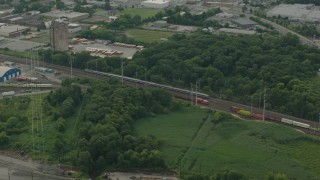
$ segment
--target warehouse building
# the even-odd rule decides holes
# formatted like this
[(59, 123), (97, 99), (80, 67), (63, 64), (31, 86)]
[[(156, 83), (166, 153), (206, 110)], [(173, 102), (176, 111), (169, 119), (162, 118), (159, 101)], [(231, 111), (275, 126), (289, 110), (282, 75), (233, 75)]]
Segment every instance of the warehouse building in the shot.
[(11, 37), (15, 37), (19, 36), (23, 34), (26, 34), (29, 30), (30, 32), (30, 28), (28, 27), (16, 25), (4, 25), (0, 27), (0, 36)]
[(248, 19), (244, 18), (239, 18), (232, 20), (233, 23), (241, 28), (246, 29), (254, 28), (257, 24), (257, 23)]
[(46, 13), (41, 14), (52, 19), (67, 19), (69, 21), (73, 22), (88, 18), (89, 17), (89, 13), (81, 13), (79, 12), (67, 11), (54, 10)]
[(17, 77), (21, 75), (21, 70), (17, 68), (12, 68), (4, 66), (0, 66), (0, 82), (4, 82), (11, 79), (15, 77)]
[(162, 9), (168, 7), (170, 4), (170, 2), (166, 0), (148, 0), (141, 2), (141, 6), (145, 8), (160, 9)]
[(320, 23), (320, 7), (312, 4), (280, 4), (267, 12), (267, 17), (278, 17), (287, 18), (291, 21), (307, 22), (312, 23)]

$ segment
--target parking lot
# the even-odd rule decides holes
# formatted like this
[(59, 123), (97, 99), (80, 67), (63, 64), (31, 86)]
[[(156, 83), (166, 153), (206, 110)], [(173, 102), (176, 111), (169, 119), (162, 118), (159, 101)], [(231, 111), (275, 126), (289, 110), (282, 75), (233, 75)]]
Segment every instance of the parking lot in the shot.
[(120, 51), (124, 53), (119, 56), (122, 57), (128, 58), (132, 57), (138, 50), (135, 48), (130, 48), (115, 46), (111, 44), (106, 45), (102, 43), (92, 43), (90, 44), (76, 44), (72, 46), (74, 47), (73, 50), (74, 52), (78, 52), (85, 51), (85, 50), (87, 47), (94, 48), (109, 49), (107, 50)]

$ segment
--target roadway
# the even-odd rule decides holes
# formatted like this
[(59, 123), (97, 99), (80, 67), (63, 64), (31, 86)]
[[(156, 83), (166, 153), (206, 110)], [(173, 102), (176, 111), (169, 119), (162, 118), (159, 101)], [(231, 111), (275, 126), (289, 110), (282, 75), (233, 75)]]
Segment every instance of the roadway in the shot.
[(266, 19), (252, 15), (253, 14), (245, 14), (249, 17), (251, 16), (253, 17), (260, 18), (262, 22), (268, 23), (274, 27), (276, 31), (277, 31), (281, 34), (286, 35), (284, 34), (290, 33), (296, 35), (299, 39), (301, 43), (306, 45), (315, 46), (319, 48), (320, 48), (320, 44), (318, 44), (307, 38), (287, 28), (276, 23)]

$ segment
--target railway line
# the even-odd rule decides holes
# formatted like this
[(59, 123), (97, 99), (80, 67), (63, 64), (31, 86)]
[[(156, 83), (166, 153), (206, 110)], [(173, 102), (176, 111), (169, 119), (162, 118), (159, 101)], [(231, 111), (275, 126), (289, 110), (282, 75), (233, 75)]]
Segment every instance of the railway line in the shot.
[[(190, 99), (191, 101), (190, 95), (190, 91), (184, 89), (176, 88), (164, 85), (156, 86), (155, 83), (127, 77), (124, 78), (124, 83), (134, 86), (142, 87), (149, 86), (153, 86), (164, 89), (184, 99)], [(255, 113), (262, 113), (262, 109), (241, 104), (211, 97), (206, 97), (209, 101), (209, 107), (219, 110), (231, 112), (229, 107), (234, 106), (245, 109), (250, 110)], [(83, 77), (94, 78), (104, 80), (110, 78), (110, 77), (121, 78), (121, 76), (108, 73), (97, 72), (93, 71), (86, 71), (78, 69), (73, 69), (73, 76), (79, 77)], [(303, 123), (310, 124), (310, 126), (314, 128), (318, 128), (319, 124), (315, 122), (308, 120), (291, 116), (284, 114), (272, 111), (265, 110), (265, 115), (278, 118), (285, 118), (293, 120), (299, 122)], [(65, 74), (70, 74), (70, 68), (64, 66), (47, 63), (43, 63), (44, 66), (61, 72)], [(0, 59), (4, 59), (12, 61), (18, 63), (25, 64), (27, 59), (20, 58), (4, 55), (0, 55)], [(300, 129), (304, 131), (311, 134), (320, 135), (320, 133), (316, 131), (307, 129)], [(202, 93), (198, 93), (198, 97), (204, 96), (206, 95)], [(296, 128), (299, 129), (301, 128)]]

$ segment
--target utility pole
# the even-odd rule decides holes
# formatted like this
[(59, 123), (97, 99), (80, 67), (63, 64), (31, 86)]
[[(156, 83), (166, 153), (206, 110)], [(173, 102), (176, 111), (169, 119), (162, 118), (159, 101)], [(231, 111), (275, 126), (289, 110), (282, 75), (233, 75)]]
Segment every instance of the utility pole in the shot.
[(193, 91), (192, 82), (191, 84), (191, 95), (190, 93), (191, 101), (191, 105), (193, 105)]
[(123, 57), (121, 60), (121, 72), (122, 84), (123, 86)]
[(71, 63), (70, 69), (71, 67), (70, 74), (71, 72), (70, 77), (71, 79), (72, 77), (72, 65), (73, 57), (71, 55), (70, 60), (70, 65)]
[(198, 81), (196, 81), (196, 85), (195, 96), (195, 104), (197, 107), (197, 99), (198, 97), (197, 94), (198, 96), (197, 92), (198, 88), (197, 90), (198, 85)]
[(263, 121), (265, 121), (265, 110), (266, 96), (266, 88), (264, 88), (264, 100), (263, 104), (264, 102), (263, 111)]
[(320, 123), (320, 112), (319, 114), (319, 120), (318, 129), (319, 131)]
[[(135, 76), (136, 74), (136, 79), (139, 79), (137, 77), (138, 73), (136, 70)], [(136, 82), (136, 89), (137, 87), (137, 80)]]
[(251, 98), (251, 107), (250, 111), (252, 115), (252, 108), (253, 104), (252, 99), (252, 95)]

